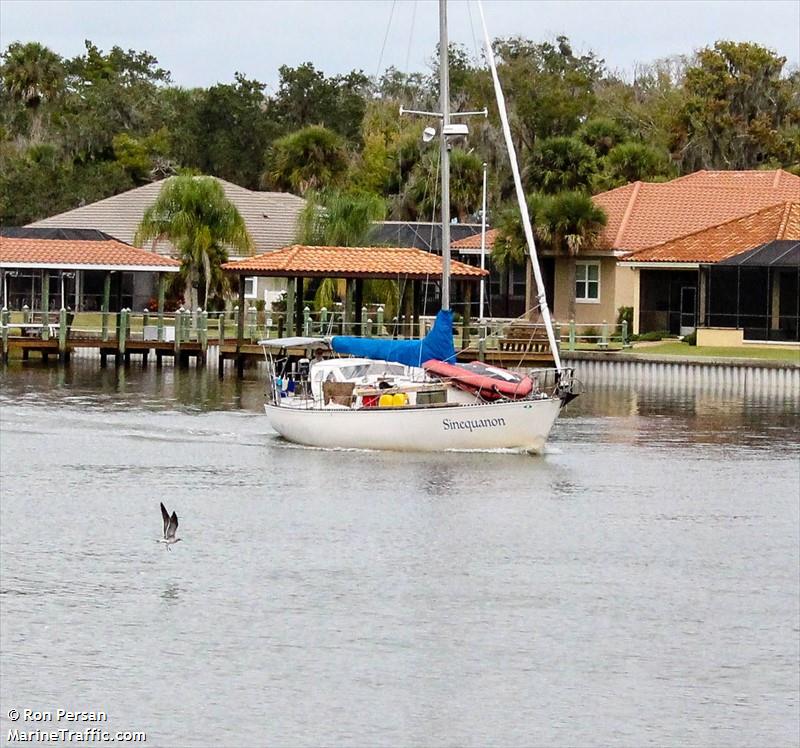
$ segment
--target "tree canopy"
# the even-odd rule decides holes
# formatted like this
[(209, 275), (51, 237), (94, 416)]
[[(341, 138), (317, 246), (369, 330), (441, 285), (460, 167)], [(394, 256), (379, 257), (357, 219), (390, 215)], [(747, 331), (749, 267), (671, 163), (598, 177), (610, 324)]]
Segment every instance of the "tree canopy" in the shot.
[[(437, 109), (437, 70), (401, 71), (391, 67), (372, 80), (359, 70), (329, 76), (312, 62), (280, 67), (278, 87), (270, 93), (264, 83), (243, 73), (207, 88), (179, 88), (150, 52), (115, 47), (104, 51), (87, 39), (83, 53), (67, 59), (35, 41), (11, 43), (2, 53), (0, 64), (0, 221), (20, 225), (186, 170), (217, 176), (251, 189), (266, 188), (297, 192), (345, 187), (379, 196), (393, 219), (429, 218), (438, 213), (435, 179), (438, 166), (437, 143), (423, 144), (420, 131), (435, 121), (397, 115), (400, 105), (427, 110)], [(579, 52), (567, 37), (536, 41), (517, 36), (494, 41), (514, 138), (530, 189), (556, 194), (563, 190), (601, 191), (633, 179), (662, 180), (700, 169), (786, 168), (800, 173), (800, 72), (787, 69), (786, 58), (756, 43), (723, 40), (707, 48), (638, 66), (629, 80), (607, 70), (601, 57), (591, 51)], [(453, 110), (489, 109), (488, 119), (470, 118), (470, 138), (453, 149), (452, 214), (463, 222), (478, 210), (481, 163), (489, 164), (490, 207), (498, 215), (513, 196), (513, 186), (489, 76), (482, 61), (457, 43), (449, 48)]]

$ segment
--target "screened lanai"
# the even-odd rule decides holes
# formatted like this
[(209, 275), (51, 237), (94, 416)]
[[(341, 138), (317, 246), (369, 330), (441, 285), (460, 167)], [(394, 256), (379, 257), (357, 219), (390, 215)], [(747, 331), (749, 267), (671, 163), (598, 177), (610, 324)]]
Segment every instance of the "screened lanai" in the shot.
[(773, 240), (711, 265), (701, 265), (701, 272), (706, 273), (705, 312), (703, 316), (704, 327), (742, 328), (744, 340), (787, 341), (800, 341), (800, 240)]

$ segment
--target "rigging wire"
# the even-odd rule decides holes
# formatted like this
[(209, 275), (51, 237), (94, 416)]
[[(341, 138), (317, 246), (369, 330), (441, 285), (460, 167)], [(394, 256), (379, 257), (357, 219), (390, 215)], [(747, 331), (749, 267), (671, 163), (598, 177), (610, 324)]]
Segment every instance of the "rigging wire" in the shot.
[(412, 15), (405, 60), (403, 72), (404, 73), (406, 86), (407, 85), (411, 48), (415, 24), (417, 5), (417, 0), (414, 0), (412, 10)]
[(477, 37), (476, 37), (471, 9), (471, 0), (466, 0), (466, 4), (468, 13), (469, 21), (473, 43), (473, 49), (475, 54), (475, 58), (476, 64), (480, 59), (480, 55), (478, 49)]
[(376, 69), (375, 78), (375, 83), (377, 84), (383, 58), (387, 43), (388, 38), (391, 28), (392, 21), (397, 0), (393, 0), (385, 33)]
[[(434, 186), (432, 202), (432, 212), (430, 224), (430, 230), (428, 243), (429, 251), (432, 249), (435, 223), (434, 221), (436, 214), (437, 201), (441, 166), (441, 152), (437, 151), (436, 169), (434, 179)], [(428, 183), (426, 181), (426, 186), (425, 193), (427, 194)], [(426, 287), (425, 291), (426, 299), (428, 288)]]

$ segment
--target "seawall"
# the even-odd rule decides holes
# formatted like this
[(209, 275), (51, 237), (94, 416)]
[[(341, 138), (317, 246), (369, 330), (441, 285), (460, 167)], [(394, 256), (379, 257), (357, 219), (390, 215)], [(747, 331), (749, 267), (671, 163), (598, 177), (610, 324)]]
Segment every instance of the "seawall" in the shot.
[(565, 365), (574, 368), (576, 378), (587, 383), (608, 385), (625, 384), (671, 384), (720, 387), (745, 392), (773, 392), (800, 396), (800, 364), (782, 361), (751, 359), (717, 359), (705, 357), (688, 358), (669, 356), (646, 356), (621, 353), (603, 354), (580, 352), (562, 352), (562, 359)]

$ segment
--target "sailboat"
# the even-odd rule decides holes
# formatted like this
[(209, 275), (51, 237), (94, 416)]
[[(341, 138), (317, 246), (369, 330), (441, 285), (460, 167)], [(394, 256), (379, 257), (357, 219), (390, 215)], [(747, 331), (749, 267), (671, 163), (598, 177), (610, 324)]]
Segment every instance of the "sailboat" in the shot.
[[(401, 341), (339, 336), (328, 338), (286, 338), (261, 341), (269, 367), (269, 383), (265, 411), (271, 425), (285, 440), (303, 445), (326, 448), (426, 451), (507, 449), (541, 453), (560, 410), (575, 396), (572, 371), (562, 366), (547, 303), (502, 92), (483, 14), (479, 3), (487, 53), (538, 292), (538, 302), (554, 358), (554, 368), (521, 374), (479, 364), (468, 367), (456, 365), (453, 338), (453, 315), (450, 306), (450, 240), (449, 149), (453, 138), (465, 134), (465, 125), (451, 123), (449, 98), (447, 0), (439, 0), (440, 32), (440, 134), (442, 218), (442, 263), (441, 308), (430, 332), (420, 340)], [(329, 350), (351, 357), (310, 361), (311, 351)], [(299, 348), (308, 351), (300, 360), (290, 358), (288, 351)]]

